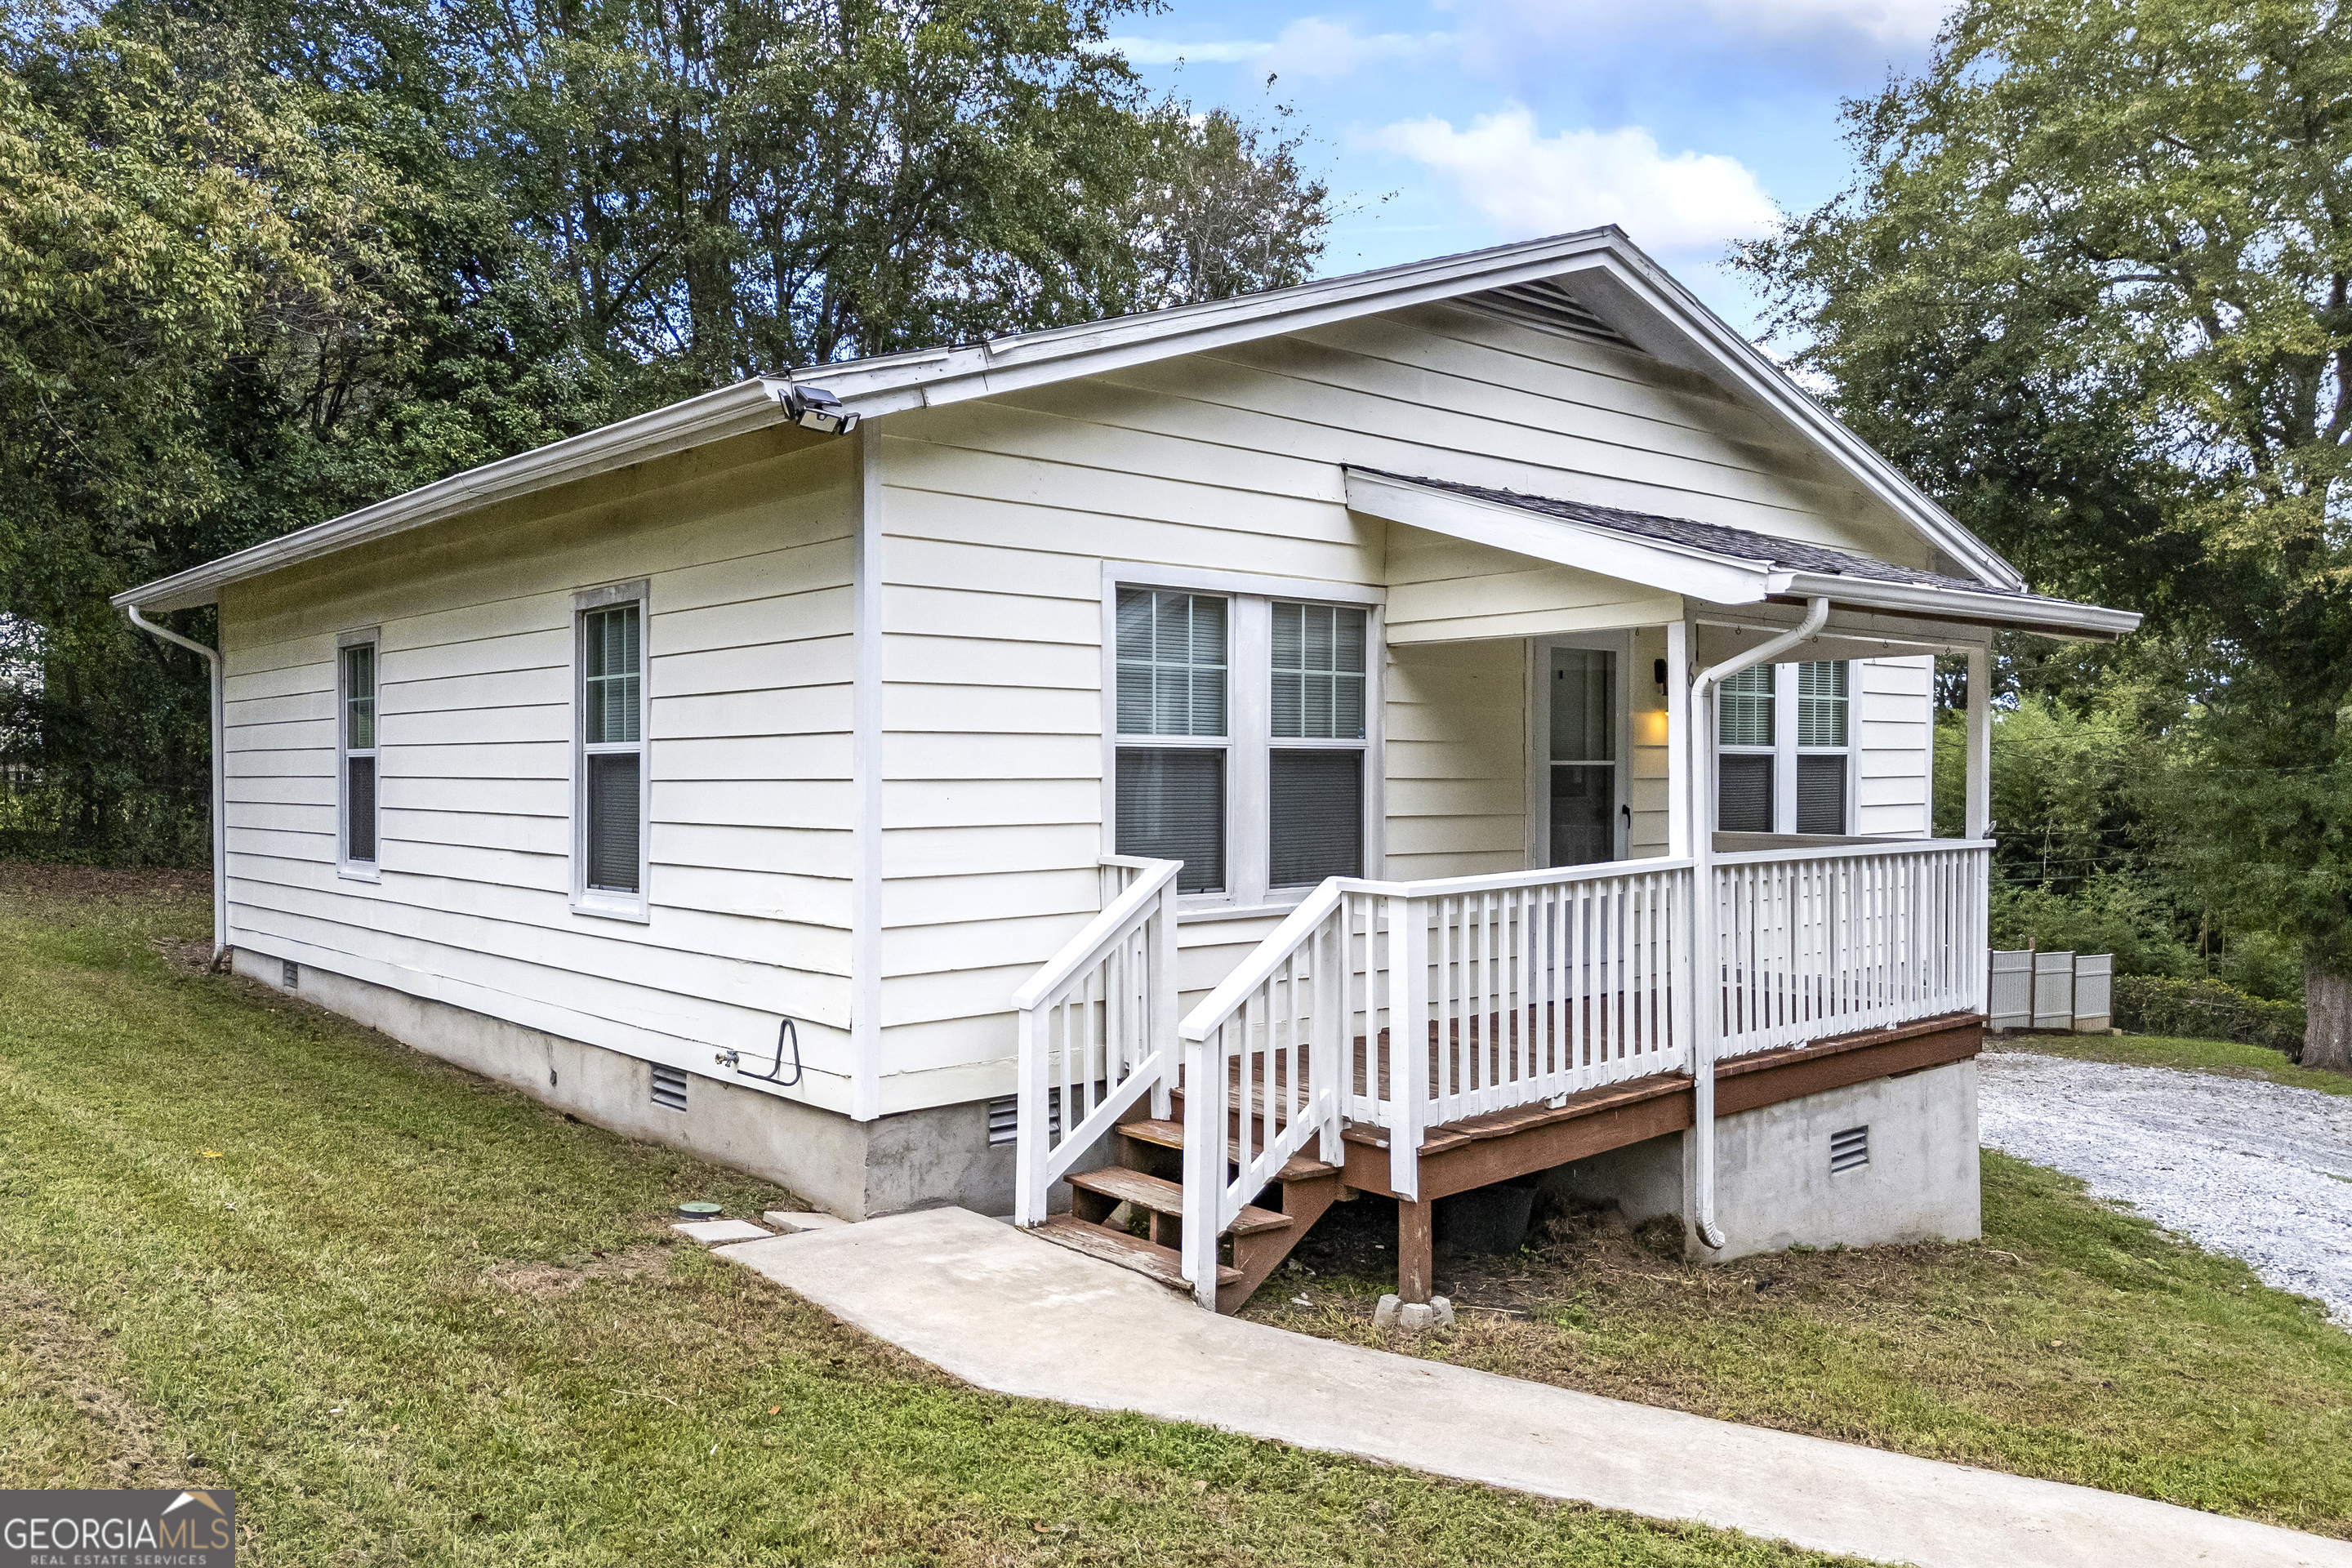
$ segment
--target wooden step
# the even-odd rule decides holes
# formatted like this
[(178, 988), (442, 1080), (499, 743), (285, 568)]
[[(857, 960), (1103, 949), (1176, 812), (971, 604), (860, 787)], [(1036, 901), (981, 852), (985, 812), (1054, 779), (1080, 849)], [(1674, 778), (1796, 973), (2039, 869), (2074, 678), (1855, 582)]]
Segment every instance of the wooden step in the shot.
[[(1033, 1234), (1090, 1257), (1133, 1270), (1167, 1286), (1190, 1292), (1192, 1287), (1182, 1275), (1178, 1251), (1069, 1215), (1055, 1215), (1034, 1228)], [(1244, 1279), (1242, 1269), (1221, 1263), (1216, 1269), (1219, 1289), (1239, 1284)]]
[[(1183, 1194), (1181, 1184), (1140, 1172), (1114, 1166), (1069, 1175), (1070, 1184), (1114, 1202), (1123, 1202), (1169, 1216), (1181, 1216)], [(1289, 1228), (1293, 1222), (1282, 1213), (1245, 1205), (1225, 1234), (1243, 1235)]]
[[(1140, 1121), (1118, 1124), (1115, 1131), (1133, 1141), (1181, 1152), (1184, 1146), (1183, 1125), (1173, 1121)], [(1336, 1173), (1336, 1166), (1294, 1154), (1274, 1178), (1283, 1182), (1312, 1180)], [(1227, 1147), (1228, 1162), (1238, 1163), (1238, 1143), (1229, 1140)]]

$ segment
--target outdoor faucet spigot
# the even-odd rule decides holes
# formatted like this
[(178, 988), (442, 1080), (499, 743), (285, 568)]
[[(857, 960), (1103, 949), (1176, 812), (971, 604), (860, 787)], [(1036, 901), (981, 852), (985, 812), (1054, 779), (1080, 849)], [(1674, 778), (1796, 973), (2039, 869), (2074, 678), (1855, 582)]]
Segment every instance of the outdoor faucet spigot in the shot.
[(717, 1065), (730, 1071), (737, 1069), (739, 1059), (739, 1053), (733, 1049), (723, 1049), (714, 1053)]

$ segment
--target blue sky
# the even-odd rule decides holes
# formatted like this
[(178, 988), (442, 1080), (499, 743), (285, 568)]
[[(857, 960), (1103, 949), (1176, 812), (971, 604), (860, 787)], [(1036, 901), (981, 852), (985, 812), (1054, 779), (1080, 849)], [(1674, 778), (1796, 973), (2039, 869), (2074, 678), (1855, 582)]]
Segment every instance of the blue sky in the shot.
[(1948, 0), (1371, 0), (1360, 5), (1318, 5), (1294, 0), (1171, 0), (1163, 11), (1123, 18), (1114, 30), (1120, 47), (1153, 85), (1265, 121), (1277, 103), (1292, 105), (1341, 207), (1321, 270), (1334, 274), (1614, 221), (1738, 327), (1753, 328), (1758, 302), (1719, 261), (1730, 241), (1763, 231), (1779, 210), (1804, 211), (1833, 194), (1849, 175), (1838, 102), (1922, 66)]

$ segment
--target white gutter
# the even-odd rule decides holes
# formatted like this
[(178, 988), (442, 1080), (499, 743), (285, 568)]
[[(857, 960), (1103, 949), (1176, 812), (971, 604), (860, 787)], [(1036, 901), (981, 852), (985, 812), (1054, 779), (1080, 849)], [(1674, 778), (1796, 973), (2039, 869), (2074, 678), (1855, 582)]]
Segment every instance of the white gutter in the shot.
[(1713, 697), (1719, 683), (1758, 664), (1775, 661), (1780, 655), (1811, 638), (1824, 626), (1831, 605), (1826, 595), (1810, 598), (1805, 617), (1795, 628), (1701, 672), (1690, 685), (1688, 737), (1692, 804), (1692, 850), (1691, 942), (1693, 1018), (1691, 1070), (1694, 1081), (1695, 1216), (1700, 1239), (1708, 1248), (1720, 1250), (1726, 1243), (1715, 1215), (1715, 1066), (1721, 1028), (1722, 988), (1715, 884), (1715, 775), (1707, 762), (1716, 728)]
[(217, 651), (144, 618), (137, 604), (124, 605), (131, 624), (161, 638), (200, 655), (209, 666), (211, 754), (210, 779), (210, 817), (214, 897), (214, 957), (216, 962), (228, 944), (225, 808), (225, 682), (222, 658)]
[(790, 381), (761, 378), (727, 387), (468, 470), (319, 524), (315, 524), (114, 596), (110, 603), (126, 610), (134, 603), (159, 613), (214, 603), (221, 586), (370, 541), (472, 511), (495, 503), (785, 422), (782, 400)]
[(2060, 636), (2116, 638), (2137, 630), (2143, 617), (2137, 613), (2035, 595), (2015, 595), (1829, 574), (1791, 571), (1788, 575), (1788, 593), (1804, 597), (1829, 596), (1847, 606), (1918, 615), (1931, 618), (1979, 620), (2001, 626)]

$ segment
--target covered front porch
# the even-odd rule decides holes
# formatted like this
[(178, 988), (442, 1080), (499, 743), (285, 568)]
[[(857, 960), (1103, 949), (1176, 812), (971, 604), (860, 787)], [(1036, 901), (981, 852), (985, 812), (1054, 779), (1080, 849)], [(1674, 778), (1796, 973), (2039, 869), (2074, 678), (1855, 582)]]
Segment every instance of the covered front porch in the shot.
[[(1619, 515), (1534, 514), (1521, 498), (1350, 473), (1350, 505), (1393, 522), (1377, 797), (1384, 827), (1359, 875), (1328, 876), (1208, 978), (1178, 931), (1189, 915), (1173, 861), (1108, 857), (1105, 910), (1021, 991), (1017, 1222), (1185, 1282), (1204, 1306), (1237, 1306), (1330, 1203), (1369, 1191), (1399, 1200), (1399, 1295), (1428, 1299), (1433, 1204), (1442, 1196), (1687, 1131), (1689, 1219), (1703, 1245), (1723, 1246), (1715, 1215), (1717, 1118), (1974, 1055), (1986, 973), (1988, 644), (1998, 624), (2096, 635), (2100, 611), (2015, 595), (1831, 551), (1685, 524), (1643, 533)], [(1932, 837), (1932, 661), (1948, 653), (1969, 661), (1967, 815), (1960, 838)], [(1119, 1206), (1151, 1218), (1141, 1237), (1097, 1224)], [(1060, 1182), (1070, 1183), (1072, 1213), (1050, 1213)]]

